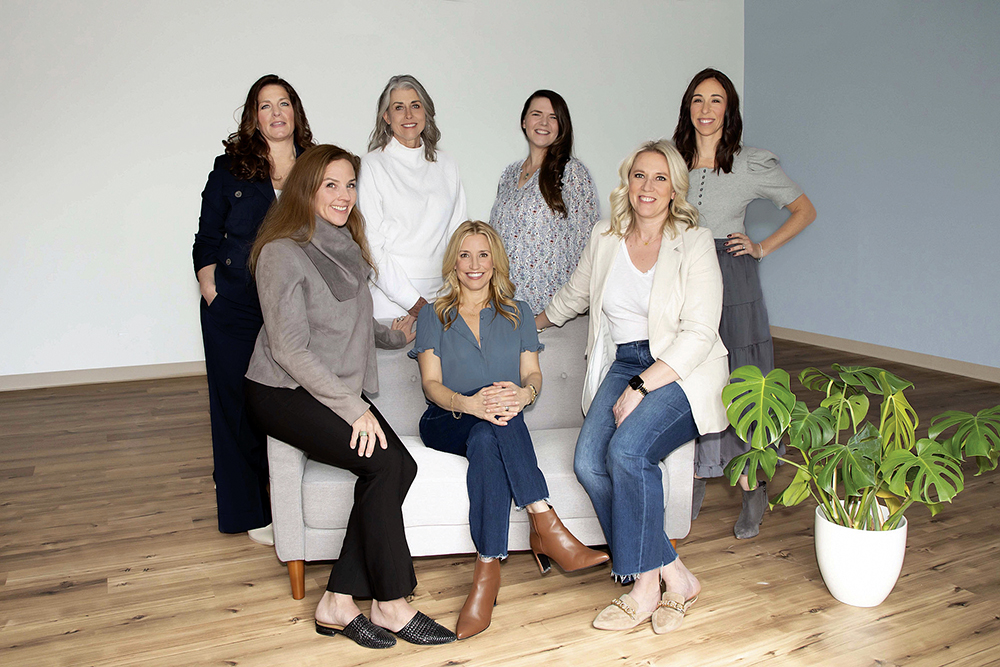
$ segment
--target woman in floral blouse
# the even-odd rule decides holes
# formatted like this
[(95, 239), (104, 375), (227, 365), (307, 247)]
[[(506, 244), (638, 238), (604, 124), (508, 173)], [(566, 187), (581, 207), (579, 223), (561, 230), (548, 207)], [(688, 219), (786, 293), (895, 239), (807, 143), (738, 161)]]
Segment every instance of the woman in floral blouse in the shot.
[(601, 217), (596, 188), (587, 167), (572, 156), (573, 135), (571, 119), (565, 100), (557, 93), (549, 90), (537, 90), (525, 102), (521, 115), (521, 126), (529, 145), (529, 157), (510, 164), (501, 175), (496, 199), (491, 212), (490, 223), (500, 234), (510, 257), (510, 277), (517, 287), (516, 299), (526, 301), (534, 313), (541, 313), (554, 294), (572, 276), (593, 227)]

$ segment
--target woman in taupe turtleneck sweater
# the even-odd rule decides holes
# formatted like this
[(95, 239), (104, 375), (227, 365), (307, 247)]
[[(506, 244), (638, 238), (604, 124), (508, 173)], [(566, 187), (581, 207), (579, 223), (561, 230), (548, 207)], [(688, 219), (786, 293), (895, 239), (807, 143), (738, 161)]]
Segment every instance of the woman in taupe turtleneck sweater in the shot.
[[(405, 538), (401, 506), (416, 473), (415, 462), (379, 412), (362, 392), (378, 391), (375, 346), (398, 349), (414, 338), (411, 329), (396, 321), (390, 329), (373, 320), (368, 278), (373, 268), (360, 212), (355, 207), (358, 157), (333, 145), (314, 146), (298, 158), (286, 181), (282, 196), (266, 217), (250, 254), (251, 268), (256, 278), (264, 321), (247, 374), (247, 400), (264, 431), (321, 461), (350, 471), (358, 476), (355, 498), (365, 498), (364, 506), (353, 506), (340, 555), (315, 614), (317, 632), (326, 635), (342, 634), (369, 648), (389, 648), (397, 637), (418, 644), (437, 644), (455, 640), (455, 635), (414, 609), (405, 599), (417, 584)], [(371, 621), (360, 612), (353, 597), (372, 597)]]

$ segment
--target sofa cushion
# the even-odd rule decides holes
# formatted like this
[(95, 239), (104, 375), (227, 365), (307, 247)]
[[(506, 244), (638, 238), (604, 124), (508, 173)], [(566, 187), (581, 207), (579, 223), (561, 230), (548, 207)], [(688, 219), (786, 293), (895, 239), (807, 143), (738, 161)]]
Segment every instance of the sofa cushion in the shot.
[[(418, 473), (403, 505), (404, 523), (408, 526), (467, 526), (469, 522), (469, 504), (466, 484), (467, 462), (465, 458), (427, 448), (415, 436), (401, 436), (402, 441), (417, 463)], [(543, 430), (532, 434), (537, 459), (548, 484), (551, 502), (563, 518), (593, 517), (593, 510), (588, 496), (575, 478), (572, 464), (578, 428)], [(302, 485), (304, 522), (307, 527), (319, 529), (342, 529), (346, 527), (353, 502), (352, 488), (357, 478), (347, 471), (310, 460), (306, 464)], [(512, 508), (511, 522), (525, 523), (528, 517)]]
[[(417, 463), (418, 473), (403, 505), (404, 523), (408, 526), (467, 526), (469, 522), (469, 503), (466, 485), (467, 462), (466, 458), (426, 448), (415, 436), (402, 436), (402, 441)], [(549, 500), (563, 520), (594, 517), (594, 510), (588, 495), (575, 477), (573, 461), (578, 428), (541, 430), (531, 434), (540, 470), (545, 477), (549, 490)], [(342, 529), (346, 527), (353, 502), (353, 486), (357, 478), (350, 472), (310, 460), (306, 463), (302, 485), (304, 522), (307, 527), (318, 529)], [(527, 517), (512, 506), (511, 523), (527, 523)], [(660, 462), (661, 471), (666, 475), (666, 462)]]

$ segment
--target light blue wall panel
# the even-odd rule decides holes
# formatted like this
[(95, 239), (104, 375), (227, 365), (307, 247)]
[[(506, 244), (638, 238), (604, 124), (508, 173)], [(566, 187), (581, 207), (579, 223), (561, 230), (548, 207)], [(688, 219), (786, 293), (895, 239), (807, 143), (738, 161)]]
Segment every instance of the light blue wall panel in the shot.
[[(1000, 2), (954, 2), (745, 0), (744, 142), (778, 153), (788, 174), (802, 186), (817, 207), (819, 218), (801, 236), (762, 264), (764, 287), (773, 325), (1000, 367), (1000, 262), (1000, 48)], [(747, 215), (751, 237), (762, 239), (787, 216), (767, 202), (755, 202)]]

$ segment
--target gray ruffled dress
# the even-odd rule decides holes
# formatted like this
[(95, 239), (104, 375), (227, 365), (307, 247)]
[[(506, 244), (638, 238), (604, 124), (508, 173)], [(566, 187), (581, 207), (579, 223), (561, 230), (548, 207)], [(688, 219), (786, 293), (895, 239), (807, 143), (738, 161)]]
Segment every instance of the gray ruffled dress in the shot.
[[(755, 199), (768, 199), (782, 209), (804, 193), (781, 169), (777, 156), (764, 150), (744, 146), (734, 158), (732, 171), (728, 174), (707, 169), (696, 169), (689, 172), (688, 201), (699, 209), (699, 224), (713, 231), (724, 287), (722, 315), (719, 330), (723, 342), (729, 352), (729, 371), (749, 363), (758, 366), (765, 374), (774, 368), (772, 341), (758, 271), (758, 262), (749, 255), (731, 256), (726, 250), (727, 235), (736, 232), (745, 233), (745, 214), (747, 205)], [(730, 428), (723, 432), (703, 436), (698, 439), (695, 461), (695, 476), (707, 478), (722, 476), (724, 467), (733, 458), (750, 449)]]

